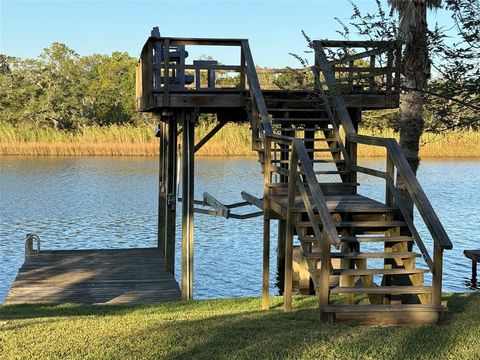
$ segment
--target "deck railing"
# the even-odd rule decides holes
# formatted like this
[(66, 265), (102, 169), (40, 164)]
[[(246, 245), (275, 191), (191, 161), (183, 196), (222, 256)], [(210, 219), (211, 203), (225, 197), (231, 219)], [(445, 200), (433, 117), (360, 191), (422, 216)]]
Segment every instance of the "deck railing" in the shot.
[[(185, 38), (157, 37), (152, 36), (147, 41), (142, 49), (140, 59), (137, 65), (136, 80), (136, 104), (137, 110), (147, 110), (158, 106), (165, 107), (170, 106), (170, 93), (176, 93), (202, 92), (217, 93), (236, 92), (245, 91), (246, 70), (242, 44), (246, 40), (238, 39), (207, 39)], [(185, 49), (181, 47), (186, 45), (197, 46), (214, 46), (237, 47), (240, 54), (238, 63), (233, 65), (218, 64), (213, 61), (195, 61), (191, 64), (185, 64), (186, 53)], [(199, 80), (201, 72), (214, 73), (238, 73), (238, 82), (233, 86), (219, 86), (214, 81), (205, 87)], [(194, 81), (186, 81), (186, 75), (194, 76)], [(162, 94), (162, 102), (157, 101), (156, 94)], [(171, 58), (174, 53), (176, 58)]]
[[(264, 252), (263, 287), (262, 306), (268, 309), (269, 299), (269, 234), (270, 222), (269, 215), (271, 189), (274, 185), (273, 174), (281, 174), (281, 184), (288, 184), (287, 206), (287, 222), (286, 226), (284, 292), (285, 301), (284, 307), (287, 312), (291, 310), (293, 265), (293, 246), (294, 224), (296, 214), (294, 210), (297, 193), (301, 195), (303, 204), (307, 211), (318, 244), (322, 250), (322, 264), (329, 264), (322, 266), (321, 281), (319, 291), (320, 307), (327, 305), (329, 296), (330, 252), (332, 245), (339, 246), (340, 239), (314, 171), (313, 166), (304, 143), (300, 140), (293, 137), (274, 134), (272, 126), (260, 86), (248, 42), (244, 40), (242, 47), (247, 66), (247, 79), (249, 87), (252, 107), (252, 128), (258, 129), (257, 136), (261, 141), (261, 148), (257, 149), (263, 158), (264, 184)], [(273, 144), (289, 149), (289, 164), (285, 167), (276, 165), (272, 160)], [(319, 214), (320, 223), (315, 215), (315, 211)]]
[[(381, 178), (385, 180), (386, 205), (398, 206), (412, 234), (415, 241), (432, 273), (433, 303), (439, 306), (441, 301), (442, 277), (443, 251), (447, 249), (452, 249), (452, 244), (449, 238), (402, 151), (395, 139), (381, 138), (357, 134), (343, 99), (335, 90), (338, 85), (332, 66), (328, 59), (323, 46), (324, 42), (313, 42), (316, 60), (325, 81), (321, 86), (326, 86), (328, 91), (328, 100), (335, 105), (337, 122), (343, 126), (345, 133), (346, 147), (351, 163), (351, 170), (355, 173), (359, 172), (368, 175)], [(386, 164), (386, 172), (357, 165), (356, 153), (358, 144), (384, 147), (387, 153)], [(423, 221), (430, 233), (434, 242), (434, 254), (433, 261), (414, 223), (412, 216), (404, 197), (408, 195), (408, 200), (415, 205), (419, 212)], [(404, 184), (407, 192), (401, 192), (396, 186), (400, 183)]]
[[(399, 42), (387, 41), (346, 41), (320, 40), (312, 42), (315, 48), (322, 48), (326, 59), (329, 63), (332, 72), (336, 81), (336, 91), (340, 93), (361, 93), (365, 94), (372, 93), (382, 93), (386, 95), (386, 103), (398, 104), (398, 98), (400, 91), (401, 67), (401, 45)], [(315, 67), (323, 67), (321, 63), (316, 62)]]

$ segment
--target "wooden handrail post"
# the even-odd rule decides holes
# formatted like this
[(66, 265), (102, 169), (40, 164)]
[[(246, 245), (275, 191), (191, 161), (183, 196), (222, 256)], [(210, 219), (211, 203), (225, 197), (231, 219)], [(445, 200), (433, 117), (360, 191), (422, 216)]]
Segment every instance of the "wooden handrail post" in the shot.
[(262, 289), (262, 309), (265, 310), (269, 309), (269, 273), (270, 251), (270, 212), (269, 189), (268, 185), (271, 181), (271, 139), (267, 136), (265, 136), (264, 143), (264, 202), (263, 206), (264, 210), (263, 237), (263, 266)]
[(240, 55), (240, 85), (239, 83), (241, 91), (245, 91), (246, 89), (246, 83), (245, 79), (246, 75), (245, 62), (245, 56), (243, 47), (240, 47), (241, 54)]
[(320, 314), (322, 319), (325, 320), (324, 308), (328, 305), (329, 301), (329, 285), (331, 250), (330, 240), (328, 236), (327, 231), (323, 228), (323, 240), (321, 246), (321, 265), (319, 287), (318, 291), (319, 305)]
[(394, 201), (393, 194), (390, 189), (388, 185), (388, 181), (390, 181), (394, 184), (394, 163), (387, 149), (386, 166), (386, 180), (385, 201), (386, 205), (390, 207), (393, 206)]
[(285, 267), (284, 290), (284, 311), (288, 312), (292, 311), (292, 293), (293, 271), (293, 241), (295, 213), (292, 211), (295, 204), (295, 200), (297, 184), (296, 185), (298, 161), (298, 155), (295, 143), (293, 142), (290, 157), (290, 161), (288, 195), (287, 218), (285, 241)]
[(432, 276), (433, 297), (432, 301), (434, 305), (441, 305), (442, 293), (442, 286), (443, 264), (443, 249), (440, 244), (434, 243), (434, 256), (433, 260), (434, 264), (434, 270)]

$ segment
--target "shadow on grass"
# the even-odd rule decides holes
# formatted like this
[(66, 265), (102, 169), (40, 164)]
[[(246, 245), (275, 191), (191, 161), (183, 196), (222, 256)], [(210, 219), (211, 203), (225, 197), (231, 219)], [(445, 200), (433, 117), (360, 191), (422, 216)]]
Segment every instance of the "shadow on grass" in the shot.
[[(140, 353), (142, 358), (197, 359), (226, 358), (325, 358), (353, 359), (424, 358), (452, 358), (475, 359), (480, 345), (480, 294), (453, 294), (445, 296), (450, 310), (440, 325), (416, 327), (397, 327), (359, 326), (348, 324), (319, 323), (315, 297), (297, 297), (294, 303), (297, 310), (291, 313), (285, 313), (280, 309), (281, 299), (273, 301), (274, 309), (264, 312), (259, 310), (260, 303), (258, 299), (239, 299), (169, 303), (153, 305), (123, 306), (32, 305), (13, 305), (0, 307), (0, 318), (9, 320), (60, 317), (121, 315), (111, 329), (111, 335), (105, 349), (90, 348), (95, 357), (114, 353), (117, 358), (138, 357)], [(125, 331), (122, 321), (124, 315), (136, 315), (137, 311), (140, 317), (130, 319), (136, 325)]]

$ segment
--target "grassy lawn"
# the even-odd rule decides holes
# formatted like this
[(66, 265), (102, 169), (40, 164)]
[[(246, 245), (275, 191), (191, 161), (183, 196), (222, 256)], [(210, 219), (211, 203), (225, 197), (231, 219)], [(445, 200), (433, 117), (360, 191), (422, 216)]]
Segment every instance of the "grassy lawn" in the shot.
[(0, 359), (44, 359), (49, 358), (74, 359), (161, 359), (165, 358), (192, 359), (259, 359), (280, 358), (305, 359), (480, 359), (480, 293), (444, 295), (450, 310), (439, 326), (391, 328), (319, 323), (315, 297), (295, 297), (295, 312), (286, 314), (280, 309), (282, 299), (278, 297), (273, 299), (274, 309), (267, 312), (259, 310), (259, 298), (245, 298), (171, 303), (140, 306), (85, 306), (68, 304), (56, 305), (13, 305), (0, 307)]

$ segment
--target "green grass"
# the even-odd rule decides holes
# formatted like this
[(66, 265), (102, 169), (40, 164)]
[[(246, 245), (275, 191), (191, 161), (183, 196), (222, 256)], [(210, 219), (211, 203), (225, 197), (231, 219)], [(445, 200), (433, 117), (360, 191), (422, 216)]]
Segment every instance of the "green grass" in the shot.
[(0, 307), (0, 359), (7, 359), (173, 359), (271, 359), (275, 358), (306, 359), (478, 359), (480, 355), (480, 293), (444, 295), (450, 310), (439, 326), (405, 327), (394, 328), (322, 323), (318, 321), (315, 297), (295, 297), (295, 312), (286, 314), (281, 311), (281, 297), (273, 298), (274, 309), (266, 312), (259, 310), (260, 302), (258, 298), (246, 298), (173, 303), (139, 306), (85, 306), (68, 304), (58, 305), (13, 305)]

